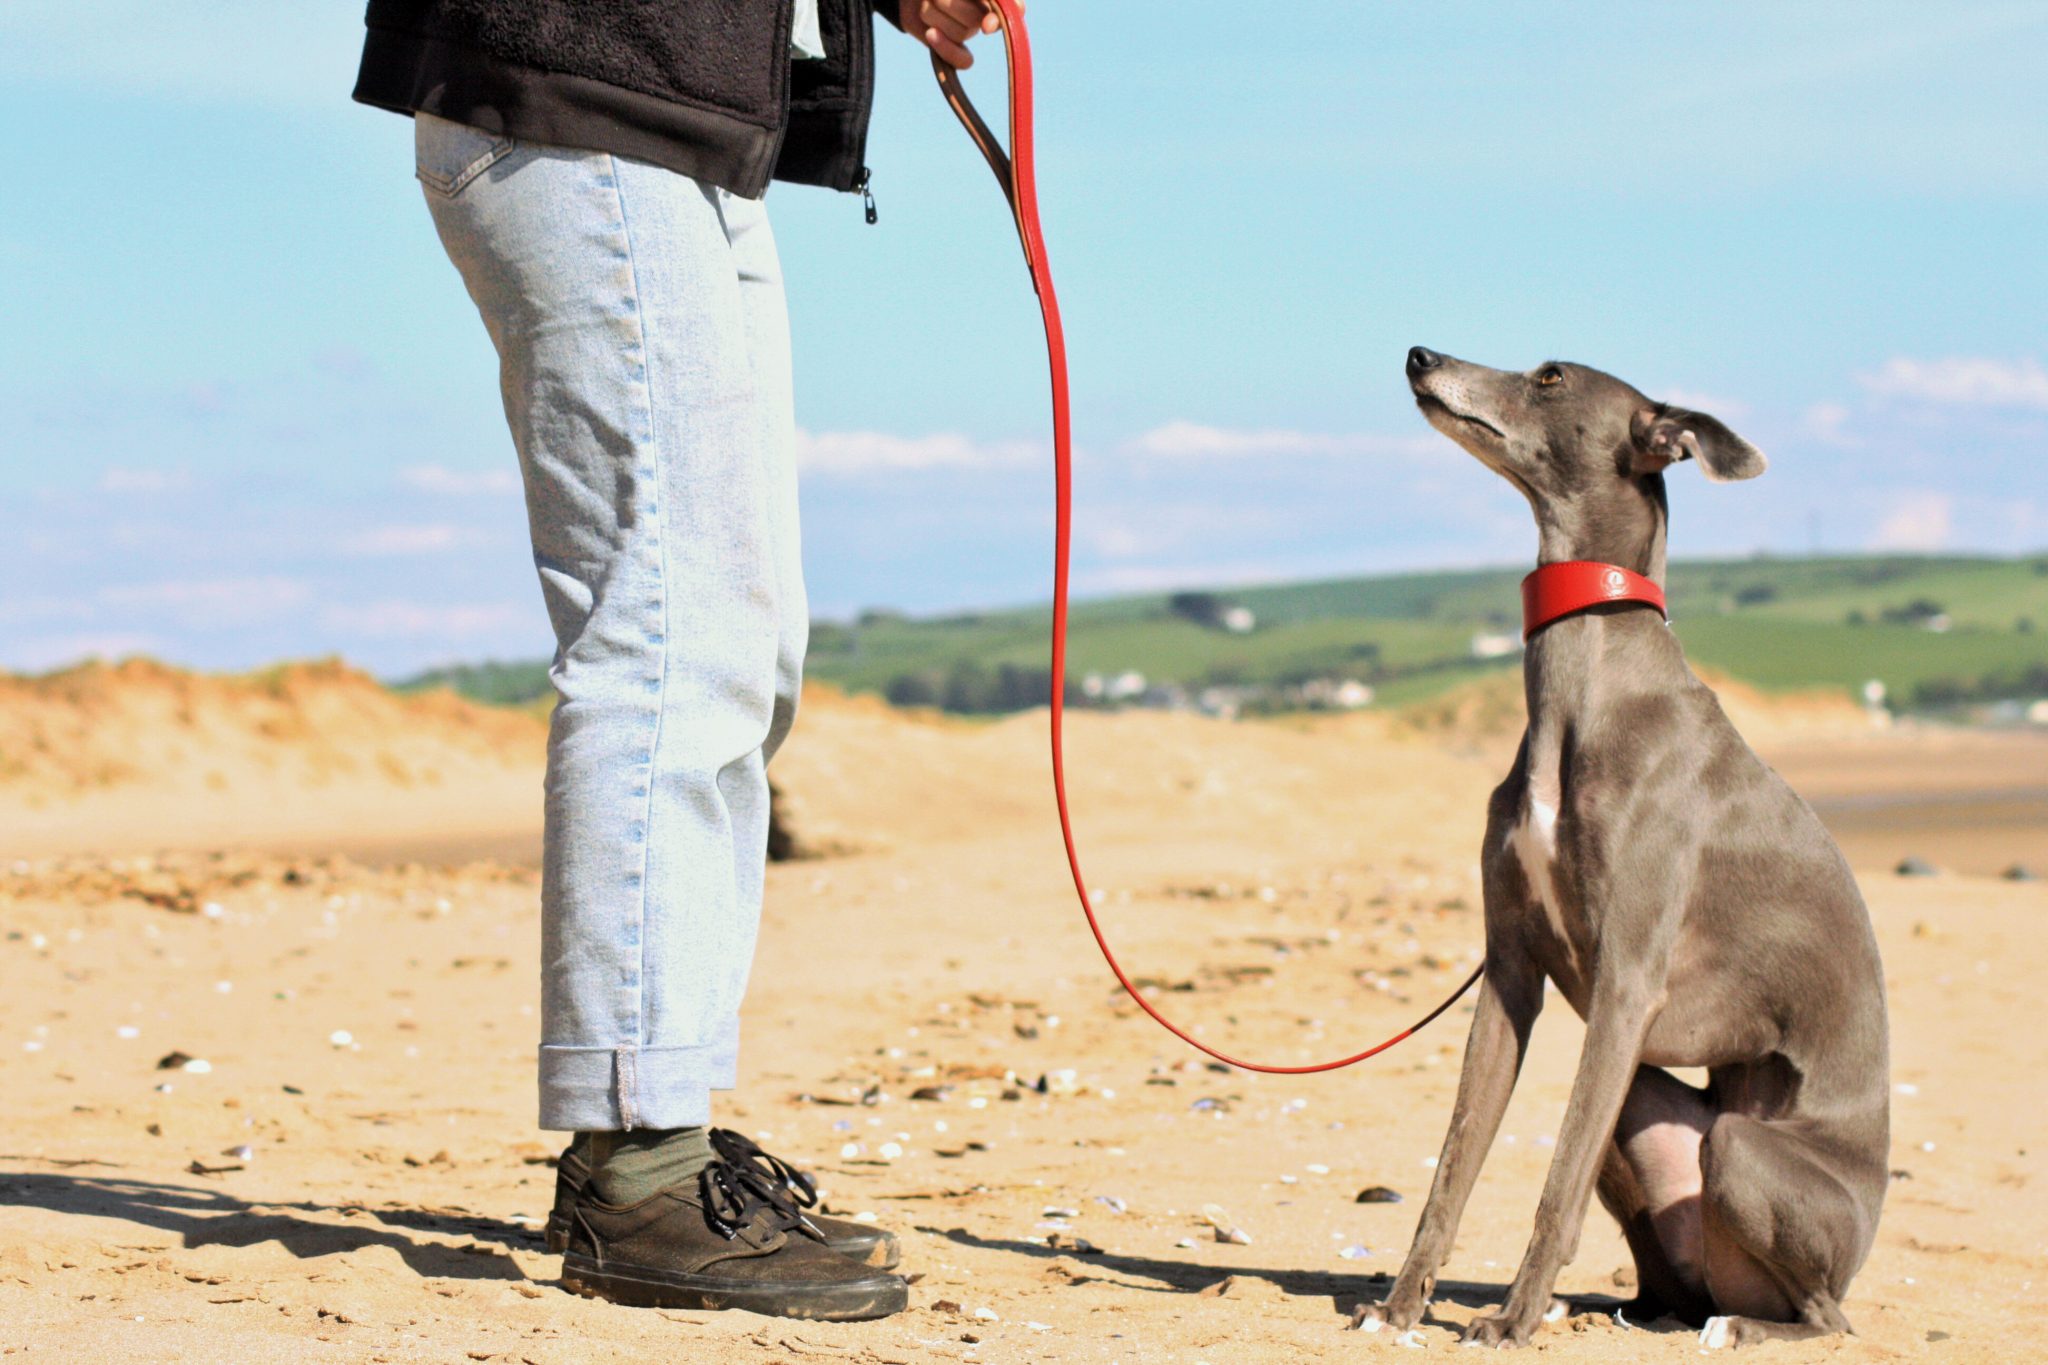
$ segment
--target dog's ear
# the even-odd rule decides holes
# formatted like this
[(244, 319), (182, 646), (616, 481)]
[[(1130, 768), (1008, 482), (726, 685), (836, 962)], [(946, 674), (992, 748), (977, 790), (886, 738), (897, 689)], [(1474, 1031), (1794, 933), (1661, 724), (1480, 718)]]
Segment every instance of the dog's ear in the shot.
[(1764, 472), (1768, 463), (1762, 452), (1713, 416), (1668, 404), (1659, 404), (1638, 409), (1631, 421), (1635, 473), (1659, 472), (1678, 460), (1696, 459), (1708, 478), (1718, 482), (1750, 479)]

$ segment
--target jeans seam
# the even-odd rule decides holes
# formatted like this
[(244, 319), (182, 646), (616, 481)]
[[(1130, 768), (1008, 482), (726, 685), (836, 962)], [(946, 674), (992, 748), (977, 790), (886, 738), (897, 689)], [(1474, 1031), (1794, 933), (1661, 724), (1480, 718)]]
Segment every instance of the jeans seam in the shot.
[[(663, 463), (653, 399), (653, 356), (649, 341), (636, 248), (626, 205), (618, 157), (606, 154), (626, 252), (641, 363), (642, 415), (645, 441), (653, 471), (648, 494), (653, 511), (651, 531), (657, 551), (656, 575), (659, 594), (659, 616), (662, 639), (654, 725), (648, 748), (645, 795), (642, 812), (637, 935), (638, 968), (635, 981), (633, 1050), (645, 1039), (648, 962), (647, 939), (647, 901), (650, 885), (655, 766), (665, 721), (669, 683), (668, 606), (669, 570), (661, 489)], [(628, 1128), (635, 1104), (625, 1092), (626, 1071), (632, 1071), (631, 1081), (637, 1086), (637, 1069), (622, 1069), (620, 1105)]]

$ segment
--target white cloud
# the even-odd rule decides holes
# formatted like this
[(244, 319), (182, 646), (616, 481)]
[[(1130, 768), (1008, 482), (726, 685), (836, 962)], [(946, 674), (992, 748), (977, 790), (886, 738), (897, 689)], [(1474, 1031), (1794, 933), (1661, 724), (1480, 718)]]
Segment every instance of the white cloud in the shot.
[(99, 590), (99, 601), (111, 607), (146, 611), (163, 615), (189, 628), (208, 629), (249, 624), (273, 619), (302, 605), (312, 594), (307, 583), (274, 575), (200, 580), (180, 580), (113, 586)]
[(797, 458), (799, 467), (808, 472), (834, 474), (941, 469), (977, 469), (1023, 464), (1041, 457), (1043, 451), (1026, 442), (979, 443), (960, 433), (941, 433), (920, 437), (905, 437), (876, 432), (819, 432), (797, 431)]
[(1863, 445), (1861, 439), (1850, 433), (1846, 427), (1853, 413), (1847, 406), (1832, 402), (1820, 402), (1810, 406), (1801, 417), (1800, 428), (1807, 437), (1818, 444), (1841, 449), (1851, 449)]
[(1859, 377), (1863, 384), (1877, 394), (1943, 404), (1976, 407), (2018, 407), (2048, 410), (2048, 371), (2032, 356), (2009, 361), (1987, 357), (1951, 357), (1928, 361), (1895, 356), (1876, 372)]
[(1126, 443), (1127, 452), (1163, 458), (1203, 458), (1224, 459), (1296, 455), (1412, 455), (1432, 451), (1438, 442), (1431, 436), (1396, 437), (1360, 433), (1344, 434), (1315, 433), (1286, 429), (1233, 429), (1177, 420), (1152, 429)]
[(1954, 499), (1945, 494), (1921, 492), (1901, 497), (1879, 524), (1871, 543), (1873, 550), (1929, 552), (1946, 548), (1953, 530)]
[(393, 599), (368, 603), (331, 606), (321, 613), (323, 625), (329, 629), (368, 637), (469, 637), (519, 629), (535, 624), (535, 614), (524, 607), (509, 603), (456, 604), (448, 605)]
[(521, 491), (521, 482), (516, 470), (502, 467), (480, 470), (455, 470), (435, 463), (401, 469), (397, 476), (400, 483), (419, 492), (448, 496), (511, 495)]
[(103, 471), (98, 484), (99, 491), (114, 494), (155, 494), (177, 491), (189, 487), (192, 481), (189, 471), (111, 466)]
[(444, 523), (431, 524), (395, 524), (371, 528), (344, 538), (340, 546), (346, 554), (367, 557), (402, 557), (441, 553), (477, 539), (479, 534), (471, 529)]

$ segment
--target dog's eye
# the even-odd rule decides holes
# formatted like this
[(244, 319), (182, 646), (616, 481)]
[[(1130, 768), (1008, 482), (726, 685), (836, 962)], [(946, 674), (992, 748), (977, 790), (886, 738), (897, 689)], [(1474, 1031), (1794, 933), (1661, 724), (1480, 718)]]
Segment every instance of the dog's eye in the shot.
[(1562, 371), (1555, 367), (1549, 367), (1540, 372), (1536, 377), (1536, 381), (1539, 386), (1546, 387), (1554, 386), (1563, 382), (1564, 377)]

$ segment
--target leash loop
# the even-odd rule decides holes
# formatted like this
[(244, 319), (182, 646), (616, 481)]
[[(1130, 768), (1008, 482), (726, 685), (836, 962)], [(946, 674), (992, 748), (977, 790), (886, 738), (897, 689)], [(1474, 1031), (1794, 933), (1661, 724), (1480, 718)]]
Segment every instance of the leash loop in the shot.
[(1007, 154), (973, 104), (956, 70), (934, 52), (932, 62), (941, 92), (995, 175), (1010, 206), (1043, 319), (1050, 375), (1056, 493), (1053, 617), (1051, 644), (1050, 744), (1055, 796), (1068, 865), (1087, 924), (1105, 961), (1126, 993), (1150, 1018), (1194, 1049), (1235, 1068), (1271, 1074), (1305, 1074), (1335, 1070), (1366, 1060), (1412, 1036), (1448, 1010), (1484, 973), (1483, 963), (1453, 993), (1415, 1023), (1374, 1046), (1342, 1058), (1309, 1065), (1268, 1065), (1233, 1057), (1197, 1039), (1163, 1015), (1139, 990), (1117, 959), (1099, 923), (1080, 864), (1066, 790), (1063, 732), (1071, 537), (1071, 431), (1068, 369), (1062, 322), (1040, 227), (1036, 194), (1031, 61), (1028, 34), (1015, 0), (982, 0), (1000, 17), (1009, 75), (1010, 142)]

